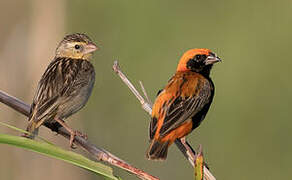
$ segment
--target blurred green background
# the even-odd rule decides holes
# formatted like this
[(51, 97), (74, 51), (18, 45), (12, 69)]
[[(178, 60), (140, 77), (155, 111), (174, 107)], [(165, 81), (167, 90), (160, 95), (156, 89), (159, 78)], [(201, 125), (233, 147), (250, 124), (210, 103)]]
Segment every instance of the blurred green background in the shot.
[[(154, 162), (145, 160), (145, 152), (148, 146), (148, 126), (150, 118), (141, 108), (137, 100), (111, 69), (114, 60), (118, 59), (122, 68), (137, 87), (138, 80), (142, 80), (150, 97), (154, 100), (157, 91), (164, 86), (174, 72), (178, 61), (183, 52), (191, 48), (208, 48), (216, 52), (224, 61), (215, 65), (211, 75), (216, 87), (214, 102), (205, 120), (199, 128), (187, 137), (195, 149), (202, 143), (205, 157), (216, 179), (290, 179), (292, 175), (291, 170), (292, 153), (291, 132), (292, 122), (289, 113), (292, 97), (291, 73), (292, 21), (292, 0), (277, 1), (267, 0), (252, 1), (214, 0), (197, 1), (183, 0), (178, 1), (154, 0), (127, 0), (123, 1), (111, 0), (72, 0), (64, 1), (16, 0), (8, 1), (0, 0), (0, 83), (0, 89), (31, 103), (39, 78), (54, 55), (55, 48), (65, 34), (76, 32), (86, 32), (101, 48), (95, 55), (93, 63), (96, 69), (96, 84), (93, 94), (86, 107), (77, 114), (70, 118), (69, 124), (73, 127), (87, 133), (91, 141), (136, 166), (164, 180), (193, 179), (193, 170), (175, 146), (171, 146), (167, 162)], [(0, 144), (0, 179), (13, 180), (28, 179), (32, 180), (63, 179), (102, 179), (93, 174), (63, 162), (20, 149)], [(25, 117), (0, 104), (0, 120), (24, 129), (26, 125)], [(41, 135), (69, 150), (68, 142), (50, 132), (45, 128), (41, 128)], [(137, 177), (115, 168), (115, 173), (124, 179), (133, 180)], [(0, 127), (0, 133), (19, 134), (4, 127)], [(80, 150), (75, 151), (85, 153)]]

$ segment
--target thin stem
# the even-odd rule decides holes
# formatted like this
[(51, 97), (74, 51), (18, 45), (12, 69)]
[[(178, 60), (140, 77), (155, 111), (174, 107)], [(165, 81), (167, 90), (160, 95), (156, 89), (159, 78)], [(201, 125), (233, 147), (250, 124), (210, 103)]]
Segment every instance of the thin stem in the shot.
[(144, 100), (144, 99), (136, 89), (133, 85), (124, 74), (120, 69), (118, 62), (119, 61), (114, 61), (113, 69), (127, 86), (128, 86), (131, 91), (136, 97), (139, 101), (142, 106), (142, 107), (147, 113), (151, 115), (152, 110), (152, 106)]
[[(98, 147), (82, 137), (78, 136), (76, 136), (74, 140), (74, 142), (76, 145), (81, 147), (91, 155), (98, 161), (103, 161), (108, 163), (112, 165), (123, 169), (130, 173), (135, 175), (139, 178), (145, 180), (159, 180), (158, 178), (151, 175), (129, 164), (107, 151), (103, 149)], [(0, 90), (0, 101), (18, 112), (19, 112), (28, 117), (29, 115), (30, 110), (30, 106), (22, 101)], [(61, 135), (68, 139), (70, 139), (70, 133), (58, 123), (45, 123), (44, 126)]]
[(144, 87), (143, 83), (141, 82), (143, 81), (139, 81), (139, 83), (141, 87), (143, 93), (149, 105), (152, 106), (153, 104), (148, 96), (148, 95), (145, 88)]
[[(141, 104), (143, 109), (151, 116), (152, 110), (152, 105), (146, 101), (145, 100), (140, 94), (134, 86), (129, 80), (126, 76), (122, 71), (118, 63), (118, 61), (114, 61), (113, 68), (113, 69), (122, 80), (129, 88), (131, 91), (139, 101)], [(183, 143), (181, 139), (176, 139), (175, 143), (178, 148), (194, 168), (194, 163), (195, 159), (194, 158), (196, 153), (188, 142), (186, 141)], [(205, 165), (204, 167), (204, 180), (216, 180), (216, 179)], [(143, 86), (142, 90), (145, 96), (147, 97), (147, 94), (144, 87)]]

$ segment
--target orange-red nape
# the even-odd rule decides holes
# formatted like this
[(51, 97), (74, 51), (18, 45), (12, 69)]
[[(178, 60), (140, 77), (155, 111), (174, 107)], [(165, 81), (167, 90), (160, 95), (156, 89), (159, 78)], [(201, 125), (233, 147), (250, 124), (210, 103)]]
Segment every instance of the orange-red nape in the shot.
[(185, 52), (181, 58), (177, 67), (177, 71), (189, 71), (189, 69), (187, 67), (187, 62), (195, 56), (199, 54), (208, 56), (211, 51), (212, 50), (201, 48), (199, 49), (191, 49)]

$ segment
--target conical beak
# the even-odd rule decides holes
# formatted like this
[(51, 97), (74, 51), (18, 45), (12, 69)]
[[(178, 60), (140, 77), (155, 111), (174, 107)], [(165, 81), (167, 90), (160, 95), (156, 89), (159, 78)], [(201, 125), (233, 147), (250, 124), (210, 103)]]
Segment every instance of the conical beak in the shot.
[(90, 43), (86, 45), (84, 49), (84, 54), (88, 54), (93, 52), (99, 49), (98, 48), (94, 43)]
[(213, 64), (219, 62), (221, 62), (221, 59), (217, 56), (214, 54), (210, 54), (212, 55), (209, 55), (205, 61), (205, 65)]

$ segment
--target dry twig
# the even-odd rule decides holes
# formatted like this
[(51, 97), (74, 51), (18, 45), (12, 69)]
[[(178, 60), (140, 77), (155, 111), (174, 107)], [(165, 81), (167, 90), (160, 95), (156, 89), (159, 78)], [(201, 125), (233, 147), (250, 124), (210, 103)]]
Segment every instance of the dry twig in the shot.
[[(130, 173), (135, 175), (139, 178), (143, 180), (159, 180), (158, 178), (151, 175), (131, 165), (117, 157), (105, 150), (96, 146), (83, 138), (78, 136), (76, 136), (74, 142), (76, 145), (81, 147), (86, 151), (98, 161), (103, 161), (108, 163), (112, 165), (123, 169)], [(30, 108), (30, 106), (22, 101), (2, 91), (0, 91), (0, 101), (15, 110), (26, 116), (29, 116)], [(68, 139), (70, 138), (70, 133), (58, 124), (56, 122), (55, 124), (45, 123), (44, 126), (61, 135)]]
[[(131, 91), (141, 103), (143, 109), (150, 115), (151, 115), (152, 109), (152, 104), (149, 99), (146, 92), (144, 87), (141, 81), (140, 82), (141, 87), (144, 94), (147, 100), (146, 102), (144, 98), (143, 98), (133, 85), (124, 74), (119, 66), (118, 61), (114, 61), (113, 69), (127, 86), (128, 86)], [(195, 155), (196, 153), (188, 142), (184, 139), (177, 139), (175, 142), (175, 143), (179, 149), (190, 163), (194, 168)], [(216, 178), (214, 177), (206, 166), (204, 166), (204, 180), (216, 180)]]

